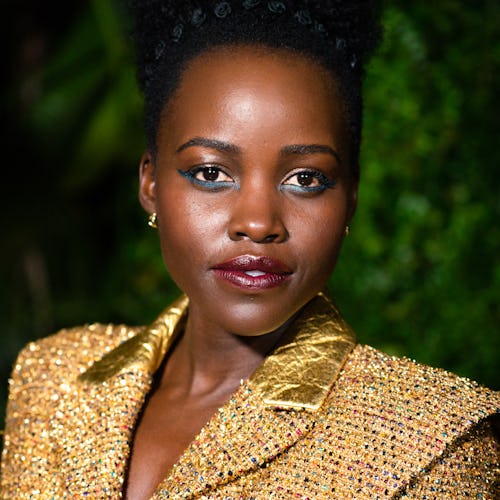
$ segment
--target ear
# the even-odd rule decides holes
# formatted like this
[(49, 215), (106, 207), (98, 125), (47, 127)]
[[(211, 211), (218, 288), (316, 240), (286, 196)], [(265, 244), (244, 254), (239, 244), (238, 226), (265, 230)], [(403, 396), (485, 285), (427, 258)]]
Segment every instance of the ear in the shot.
[(150, 152), (145, 152), (141, 157), (139, 169), (139, 200), (144, 210), (150, 214), (157, 211), (156, 206), (155, 175), (155, 170), (152, 156)]

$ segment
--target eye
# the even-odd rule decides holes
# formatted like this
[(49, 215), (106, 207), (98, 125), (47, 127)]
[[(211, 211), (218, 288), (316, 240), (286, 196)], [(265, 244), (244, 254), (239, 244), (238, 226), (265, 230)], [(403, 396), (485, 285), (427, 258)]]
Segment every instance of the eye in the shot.
[(289, 189), (293, 191), (306, 193), (321, 192), (328, 188), (334, 187), (335, 182), (328, 179), (326, 175), (319, 171), (315, 170), (302, 170), (289, 175), (282, 184), (282, 189)]
[(192, 183), (194, 184), (210, 190), (217, 190), (229, 187), (235, 187), (235, 182), (233, 178), (222, 170), (220, 167), (212, 165), (203, 165), (201, 166), (197, 166), (187, 171), (178, 170), (179, 174), (188, 179)]
[(199, 167), (194, 169), (193, 174), (194, 179), (203, 182), (203, 181), (214, 182), (233, 182), (232, 178), (224, 172), (219, 168), (214, 166), (205, 166), (203, 167)]

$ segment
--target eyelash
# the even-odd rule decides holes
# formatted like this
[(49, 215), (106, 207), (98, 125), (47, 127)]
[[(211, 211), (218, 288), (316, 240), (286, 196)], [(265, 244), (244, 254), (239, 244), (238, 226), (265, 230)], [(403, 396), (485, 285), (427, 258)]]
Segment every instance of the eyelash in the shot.
[[(327, 189), (335, 186), (337, 182), (329, 180), (321, 171), (307, 169), (303, 169), (290, 175), (285, 179), (284, 183), (280, 185), (279, 189), (293, 192), (298, 194), (321, 193)], [(187, 171), (179, 169), (177, 172), (193, 184), (197, 185), (211, 191), (218, 191), (227, 188), (239, 189), (239, 186), (233, 181), (217, 181), (201, 180), (195, 177), (197, 174), (210, 168), (223, 173), (229, 177), (220, 167), (210, 165), (196, 166)], [(294, 184), (287, 184), (285, 182), (301, 174), (306, 174), (312, 176), (319, 182), (319, 186), (302, 186)]]
[(229, 187), (233, 188), (237, 187), (235, 182), (223, 181), (215, 181), (201, 180), (196, 178), (197, 174), (211, 168), (220, 172), (224, 172), (221, 168), (211, 165), (205, 165), (201, 166), (195, 167), (187, 171), (184, 171), (180, 169), (178, 171), (180, 175), (181, 175), (194, 184), (205, 188), (212, 191), (217, 191)]
[(336, 182), (328, 179), (328, 177), (320, 171), (307, 169), (303, 169), (288, 176), (285, 180), (285, 182), (301, 174), (306, 174), (311, 176), (319, 182), (319, 186), (301, 186), (293, 184), (281, 184), (279, 189), (283, 190), (284, 189), (299, 193), (321, 193), (329, 188), (333, 188), (336, 184)]

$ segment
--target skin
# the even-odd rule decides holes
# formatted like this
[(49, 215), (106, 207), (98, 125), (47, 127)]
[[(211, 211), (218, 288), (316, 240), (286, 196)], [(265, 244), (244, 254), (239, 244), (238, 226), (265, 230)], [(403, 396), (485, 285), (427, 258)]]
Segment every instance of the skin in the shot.
[[(185, 332), (157, 375), (157, 385), (146, 404), (136, 431), (128, 474), (127, 499), (148, 499), (201, 428), (262, 361), (299, 309), (325, 287), (340, 251), (345, 229), (355, 210), (357, 186), (350, 173), (348, 129), (344, 106), (333, 77), (316, 62), (288, 51), (240, 46), (213, 50), (196, 57), (184, 71), (179, 87), (164, 109), (158, 133), (156, 157), (147, 153), (141, 158), (139, 199), (147, 212), (158, 214), (159, 237), (164, 261), (172, 277), (191, 300)], [(264, 289), (241, 288), (217, 276), (213, 269), (214, 265), (242, 255), (267, 256), (282, 262), (292, 272), (277, 286)], [(200, 144), (199, 137), (226, 144)], [(299, 183), (298, 174), (307, 173)]]

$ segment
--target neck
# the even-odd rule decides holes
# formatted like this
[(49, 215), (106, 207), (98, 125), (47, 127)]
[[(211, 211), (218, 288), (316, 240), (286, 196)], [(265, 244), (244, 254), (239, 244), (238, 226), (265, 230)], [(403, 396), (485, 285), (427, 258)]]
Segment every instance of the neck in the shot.
[(223, 330), (214, 325), (201, 320), (190, 314), (186, 326), (185, 331), (170, 355), (163, 374), (161, 383), (173, 387), (184, 396), (199, 397), (216, 393), (234, 392), (242, 380), (247, 379), (262, 362), (267, 353), (272, 349), (288, 325), (288, 322), (277, 330), (263, 335), (253, 336), (239, 336)]

